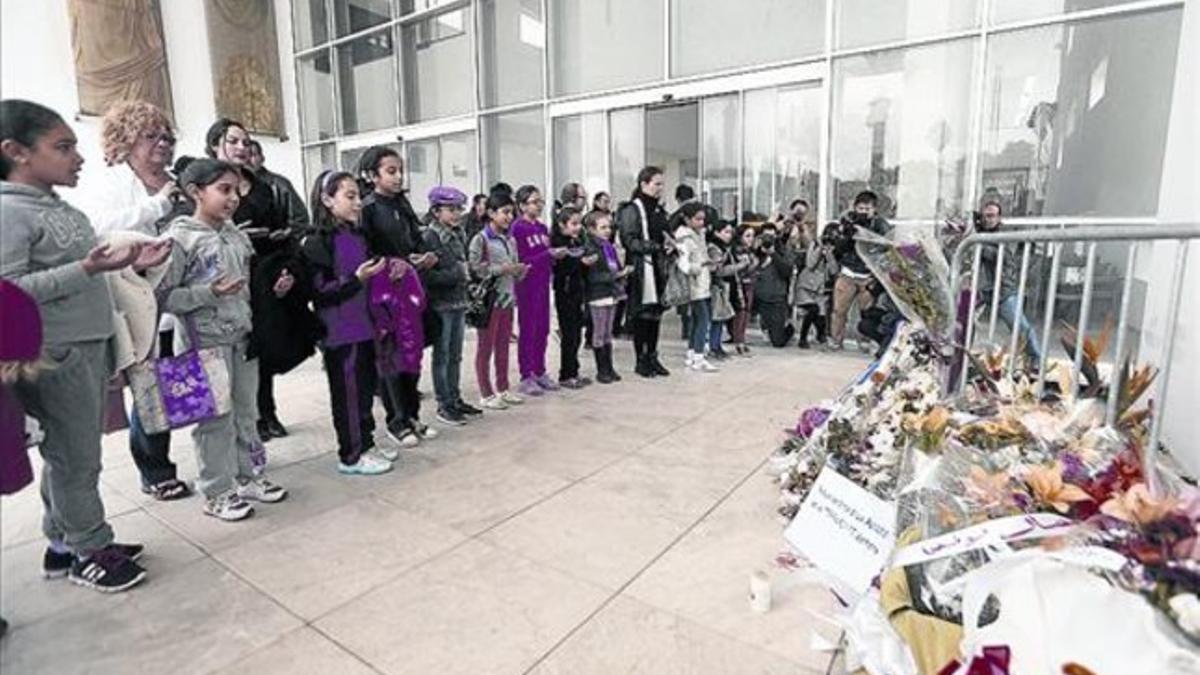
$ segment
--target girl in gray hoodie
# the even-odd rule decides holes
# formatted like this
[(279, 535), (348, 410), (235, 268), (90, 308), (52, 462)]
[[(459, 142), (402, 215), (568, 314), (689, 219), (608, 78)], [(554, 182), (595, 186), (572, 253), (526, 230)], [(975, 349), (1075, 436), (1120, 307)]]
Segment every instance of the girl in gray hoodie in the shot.
[[(250, 293), (248, 285), (253, 247), (248, 236), (233, 224), (231, 217), (238, 205), (241, 178), (236, 167), (218, 160), (205, 158), (192, 161), (180, 176), (180, 186), (195, 205), (194, 215), (178, 217), (171, 225), (168, 234), (175, 244), (171, 264), (158, 290), (164, 310), (176, 316), (181, 325), (176, 332), (177, 354), (184, 349), (183, 341), (195, 341), (191, 348), (218, 348), (229, 371), (232, 412), (197, 424), (193, 431), (199, 469), (197, 488), (205, 497), (204, 513), (229, 522), (244, 519), (254, 512), (247, 500), (272, 503), (285, 499), (287, 492), (259, 475), (266, 459), (256, 427), (258, 373), (257, 360), (247, 358), (251, 319)], [(285, 269), (273, 285), (277, 297), (290, 291), (295, 281)]]
[(113, 304), (103, 273), (136, 264), (141, 268), (160, 263), (170, 249), (164, 247), (133, 245), (119, 250), (98, 245), (88, 218), (56, 195), (55, 186), (75, 186), (83, 162), (74, 133), (56, 112), (30, 101), (0, 100), (0, 277), (13, 282), (38, 302), (44, 337), (42, 359), (46, 365), (37, 378), (19, 382), (15, 387), (17, 401), (41, 424), (46, 436), (40, 447), (44, 462), (40, 488), (46, 511), (42, 527), (49, 544), (42, 561), (45, 578), (69, 577), (74, 583), (110, 593), (125, 590), (144, 580), (146, 573), (134, 560), (143, 553), (142, 545), (114, 543), (113, 531), (106, 520), (98, 486), (101, 463), (101, 416), (111, 362), (110, 341), (113, 335)]

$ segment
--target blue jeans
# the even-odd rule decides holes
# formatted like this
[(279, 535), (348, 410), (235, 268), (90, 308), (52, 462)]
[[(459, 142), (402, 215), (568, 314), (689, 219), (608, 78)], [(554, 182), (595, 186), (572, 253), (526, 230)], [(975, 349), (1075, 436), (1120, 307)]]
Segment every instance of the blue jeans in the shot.
[(440, 334), (433, 347), (433, 376), (435, 392), (440, 408), (452, 407), (461, 399), (460, 382), (461, 366), (465, 326), (465, 309), (437, 311), (441, 326)]
[(689, 304), (689, 309), (691, 328), (691, 335), (688, 348), (693, 352), (702, 356), (705, 352), (705, 347), (708, 342), (711, 324), (710, 317), (710, 298), (692, 300)]
[(722, 339), (727, 321), (712, 321), (709, 333), (709, 348), (710, 352), (714, 353), (722, 351)]
[[(1025, 315), (1021, 313), (1019, 317), (1019, 331), (1025, 342), (1025, 352), (1028, 359), (1035, 365), (1041, 363), (1042, 350), (1034, 330)], [(1000, 304), (998, 314), (1002, 321), (1012, 330), (1017, 318), (1017, 299), (1016, 295), (1009, 295)]]

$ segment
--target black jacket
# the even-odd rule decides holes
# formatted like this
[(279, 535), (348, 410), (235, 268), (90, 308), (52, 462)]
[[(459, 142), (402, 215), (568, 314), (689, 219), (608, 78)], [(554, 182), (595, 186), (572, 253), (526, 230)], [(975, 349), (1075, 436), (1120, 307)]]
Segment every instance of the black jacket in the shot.
[(784, 250), (777, 250), (770, 256), (770, 262), (761, 269), (756, 280), (754, 302), (771, 303), (786, 303), (794, 268), (794, 263), (789, 254)]
[(417, 253), (424, 253), (425, 249), (421, 231), (420, 220), (404, 193), (389, 198), (374, 192), (364, 198), (360, 222), (369, 247), (373, 255), (404, 257)]
[[(629, 277), (629, 285), (626, 316), (635, 317), (642, 314), (654, 317), (660, 316), (663, 309), (661, 301), (666, 282), (669, 262), (663, 243), (668, 231), (668, 221), (665, 211), (659, 202), (643, 195), (639, 195), (648, 219), (647, 230), (649, 238), (643, 237), (643, 227), (637, 205), (631, 201), (624, 204), (617, 210), (615, 219), (616, 227), (627, 256), (626, 264), (634, 268)], [(652, 261), (658, 302), (654, 304), (643, 303), (643, 263), (648, 258)]]
[[(309, 278), (294, 249), (285, 249), (257, 260), (250, 280), (253, 327), (249, 340), (249, 355), (259, 357), (261, 368), (270, 373), (281, 374), (289, 372), (314, 353), (316, 344), (324, 332), (319, 319), (308, 309), (308, 300), (311, 296)], [(297, 280), (291, 292), (283, 298), (276, 298), (273, 290), (274, 282), (285, 267)]]
[(466, 241), (461, 229), (451, 229), (436, 223), (425, 230), (423, 238), (423, 251), (434, 253), (439, 258), (436, 265), (422, 272), (421, 276), (425, 287), (428, 306), (438, 311), (462, 309), (467, 306), (466, 294), (468, 281)]
[[(556, 307), (581, 307), (584, 300), (586, 267), (582, 264), (580, 257), (569, 255), (554, 262), (553, 273), (553, 285)], [(582, 236), (574, 238), (569, 238), (558, 232), (557, 228), (551, 236), (551, 246), (556, 248), (563, 247), (579, 251), (584, 250), (585, 242)]]
[(852, 210), (843, 216), (835, 232), (834, 254), (840, 266), (858, 274), (868, 274), (869, 270), (857, 252), (854, 239), (856, 227), (862, 227), (885, 237), (892, 229), (887, 220), (880, 216), (876, 216), (867, 221), (857, 219), (855, 214)]
[(618, 285), (624, 282), (618, 279), (607, 263), (599, 241), (589, 238), (586, 244), (584, 256), (597, 256), (597, 262), (590, 267), (585, 267), (585, 300), (588, 302), (617, 296)]
[(304, 202), (291, 183), (286, 177), (272, 172), (264, 168), (259, 170), (257, 176), (270, 188), (276, 210), (280, 212), (289, 226), (298, 233), (307, 229), (310, 225), (310, 218)]

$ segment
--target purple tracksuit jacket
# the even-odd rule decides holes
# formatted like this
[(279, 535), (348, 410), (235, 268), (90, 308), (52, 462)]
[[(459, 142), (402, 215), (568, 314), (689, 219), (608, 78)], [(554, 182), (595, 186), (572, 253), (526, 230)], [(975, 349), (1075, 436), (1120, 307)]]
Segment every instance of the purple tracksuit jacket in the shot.
[(518, 260), (531, 266), (524, 279), (517, 281), (515, 287), (519, 334), (518, 347), (518, 357), (521, 380), (543, 376), (546, 372), (545, 357), (550, 329), (550, 293), (553, 270), (553, 259), (550, 253), (550, 238), (547, 226), (543, 223), (522, 218), (513, 223), (511, 233), (516, 243)]
[(375, 331), (377, 365), (381, 374), (390, 377), (403, 373), (420, 374), (424, 344), (423, 313), (426, 303), (425, 293), (417, 271), (410, 267), (403, 277), (393, 281), (387, 273), (378, 274), (370, 280), (369, 308)]

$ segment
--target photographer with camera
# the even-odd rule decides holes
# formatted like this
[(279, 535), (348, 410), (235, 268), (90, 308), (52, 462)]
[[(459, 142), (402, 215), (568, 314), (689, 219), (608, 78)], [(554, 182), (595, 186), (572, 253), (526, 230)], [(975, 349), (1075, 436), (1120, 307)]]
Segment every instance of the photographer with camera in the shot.
[[(1042, 351), (1037, 335), (1024, 313), (1018, 311), (1017, 291), (1020, 280), (1021, 255), (1019, 247), (1015, 246), (1007, 248), (1003, 261), (999, 261), (999, 247), (995, 244), (982, 244), (981, 248), (980, 267), (983, 279), (979, 292), (980, 299), (985, 303), (991, 303), (996, 285), (1000, 286), (998, 315), (1010, 330), (1019, 330), (1023, 341), (1027, 367), (1036, 368), (1041, 362)], [(998, 201), (990, 200), (983, 204), (981, 213), (976, 214), (974, 226), (977, 231), (983, 233), (998, 232), (1002, 226), (1002, 207)]]
[(833, 316), (830, 349), (837, 352), (843, 348), (847, 317), (852, 305), (857, 305), (860, 311), (872, 302), (868, 286), (872, 276), (865, 263), (858, 254), (855, 245), (856, 228), (866, 229), (885, 237), (893, 228), (883, 217), (877, 215), (878, 196), (868, 189), (856, 194), (852, 209), (842, 217), (833, 239), (834, 254), (840, 267), (833, 291)]
[(757, 252), (759, 272), (755, 284), (754, 296), (762, 327), (774, 347), (779, 348), (787, 345), (795, 331), (789, 320), (788, 296), (794, 268), (792, 256), (787, 248), (779, 240), (776, 228), (770, 224), (765, 224), (759, 239)]

